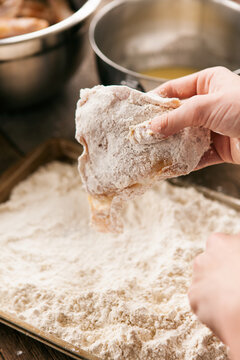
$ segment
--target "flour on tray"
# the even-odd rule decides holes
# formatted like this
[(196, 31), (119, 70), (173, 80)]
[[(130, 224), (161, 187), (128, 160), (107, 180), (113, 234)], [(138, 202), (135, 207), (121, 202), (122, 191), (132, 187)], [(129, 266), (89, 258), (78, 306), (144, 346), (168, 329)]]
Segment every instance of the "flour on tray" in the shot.
[(54, 162), (40, 169), (14, 189), (10, 200), (0, 206), (0, 310), (8, 312), (49, 334), (53, 334), (69, 343), (76, 348), (80, 347), (104, 359), (152, 360), (151, 359), (219, 360), (227, 359), (226, 348), (212, 334), (206, 327), (200, 324), (189, 308), (187, 292), (191, 279), (191, 266), (193, 258), (203, 250), (207, 236), (213, 231), (235, 233), (240, 231), (239, 213), (204, 197), (193, 189), (185, 189), (172, 186), (165, 182), (160, 183), (141, 197), (126, 204), (123, 213), (125, 232), (117, 235), (96, 233), (89, 225), (88, 203), (85, 193), (80, 184), (76, 166)]

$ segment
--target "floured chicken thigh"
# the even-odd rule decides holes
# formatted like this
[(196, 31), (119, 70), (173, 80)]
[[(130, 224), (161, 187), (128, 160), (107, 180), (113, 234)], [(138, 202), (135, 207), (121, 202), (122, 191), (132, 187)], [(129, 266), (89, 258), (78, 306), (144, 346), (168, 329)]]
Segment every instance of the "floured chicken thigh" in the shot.
[(150, 128), (150, 122), (155, 116), (174, 109), (181, 105), (180, 100), (164, 98), (152, 93), (142, 93), (124, 86), (109, 86), (105, 87), (100, 85), (93, 88), (81, 90), (76, 112), (76, 138), (84, 147), (84, 151), (79, 160), (79, 171), (84, 185), (88, 193), (91, 207), (92, 222), (99, 231), (122, 232), (123, 226), (118, 214), (121, 207), (122, 201), (142, 193), (156, 181), (189, 173), (196, 167), (202, 156), (208, 149), (210, 145), (210, 132), (202, 128), (187, 128), (176, 134), (166, 139), (162, 139), (161, 135), (154, 135)]

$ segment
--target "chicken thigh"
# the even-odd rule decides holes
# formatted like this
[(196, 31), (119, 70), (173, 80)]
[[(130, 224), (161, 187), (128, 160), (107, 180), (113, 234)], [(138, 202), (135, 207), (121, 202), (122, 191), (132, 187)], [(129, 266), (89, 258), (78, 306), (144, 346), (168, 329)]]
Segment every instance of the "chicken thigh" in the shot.
[(83, 145), (84, 150), (79, 159), (79, 170), (83, 184), (89, 195), (92, 221), (98, 231), (122, 232), (123, 226), (119, 214), (123, 200), (127, 199), (142, 193), (157, 181), (189, 173), (195, 168), (203, 155), (210, 147), (210, 132), (202, 128), (187, 128), (176, 134), (164, 140), (161, 135), (153, 134), (150, 128), (151, 120), (156, 116), (179, 107), (182, 103), (177, 99), (163, 98), (153, 93), (145, 93), (123, 86), (103, 86), (99, 85), (91, 89), (85, 89), (81, 90), (76, 112), (76, 139)]

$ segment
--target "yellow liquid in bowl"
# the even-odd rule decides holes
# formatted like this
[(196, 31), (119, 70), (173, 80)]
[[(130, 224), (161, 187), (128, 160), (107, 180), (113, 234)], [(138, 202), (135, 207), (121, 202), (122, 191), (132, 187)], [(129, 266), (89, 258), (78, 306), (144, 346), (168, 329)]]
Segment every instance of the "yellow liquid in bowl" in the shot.
[(188, 75), (193, 73), (199, 71), (198, 69), (189, 67), (160, 67), (158, 68), (145, 70), (140, 72), (141, 74), (150, 76), (155, 77), (167, 79), (173, 79)]

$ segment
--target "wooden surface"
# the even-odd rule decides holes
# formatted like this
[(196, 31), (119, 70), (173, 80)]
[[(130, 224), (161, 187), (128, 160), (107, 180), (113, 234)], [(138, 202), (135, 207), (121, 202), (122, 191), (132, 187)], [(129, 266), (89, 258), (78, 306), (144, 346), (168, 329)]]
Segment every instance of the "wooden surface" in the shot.
[(70, 358), (34, 340), (2, 324), (0, 327), (0, 360), (61, 360), (69, 360)]

